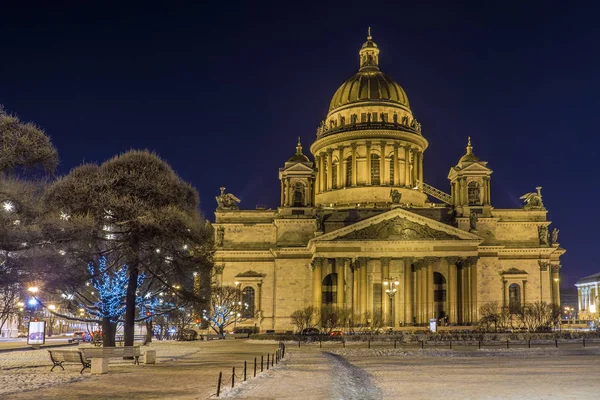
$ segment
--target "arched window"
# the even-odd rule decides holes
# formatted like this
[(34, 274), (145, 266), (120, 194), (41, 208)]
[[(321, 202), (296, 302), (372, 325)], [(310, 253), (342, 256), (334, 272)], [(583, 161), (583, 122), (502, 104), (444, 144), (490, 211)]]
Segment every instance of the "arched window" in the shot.
[(395, 171), (394, 160), (393, 156), (390, 160), (390, 169), (389, 182), (390, 186), (393, 186), (394, 182), (394, 175)]
[(255, 313), (255, 292), (254, 288), (250, 287), (245, 287), (242, 292), (242, 307), (241, 314), (243, 318), (253, 318)]
[(380, 159), (379, 155), (375, 154), (371, 154), (371, 185), (380, 185)]
[(519, 313), (521, 309), (521, 301), (520, 286), (514, 283), (509, 286), (509, 309), (511, 313)]
[(479, 205), (481, 204), (480, 195), (480, 186), (478, 182), (472, 181), (468, 183), (468, 201), (469, 205)]
[(331, 273), (324, 278), (322, 282), (322, 303), (325, 305), (332, 305), (336, 303), (337, 299), (337, 273)]
[(301, 207), (305, 206), (304, 197), (305, 199), (305, 189), (304, 185), (300, 182), (296, 182), (294, 186), (293, 199), (293, 206), (296, 207)]
[(332, 164), (332, 189), (336, 189), (337, 187), (337, 181), (338, 163), (336, 162)]
[(349, 156), (346, 160), (346, 186), (349, 187), (352, 185), (352, 156)]

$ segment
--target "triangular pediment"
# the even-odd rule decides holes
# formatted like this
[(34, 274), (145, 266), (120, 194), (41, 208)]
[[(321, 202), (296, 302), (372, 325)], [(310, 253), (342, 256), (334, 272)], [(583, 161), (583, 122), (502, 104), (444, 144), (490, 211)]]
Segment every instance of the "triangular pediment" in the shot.
[(282, 168), (281, 167), (281, 172), (314, 172), (314, 169), (304, 163), (296, 163), (293, 165), (288, 167)]
[(433, 240), (468, 240), (481, 242), (482, 238), (470, 233), (397, 207), (392, 210), (336, 230), (312, 239), (312, 241), (340, 241), (373, 240), (426, 241)]

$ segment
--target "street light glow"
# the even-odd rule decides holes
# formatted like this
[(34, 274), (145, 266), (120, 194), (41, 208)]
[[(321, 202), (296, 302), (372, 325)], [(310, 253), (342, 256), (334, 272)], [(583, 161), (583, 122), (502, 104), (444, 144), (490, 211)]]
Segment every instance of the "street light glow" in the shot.
[(32, 293), (37, 293), (39, 290), (39, 288), (35, 286), (31, 287), (30, 288), (29, 286), (28, 291)]
[(7, 212), (12, 212), (14, 209), (14, 205), (13, 203), (9, 201), (4, 201), (2, 205), (3, 209)]

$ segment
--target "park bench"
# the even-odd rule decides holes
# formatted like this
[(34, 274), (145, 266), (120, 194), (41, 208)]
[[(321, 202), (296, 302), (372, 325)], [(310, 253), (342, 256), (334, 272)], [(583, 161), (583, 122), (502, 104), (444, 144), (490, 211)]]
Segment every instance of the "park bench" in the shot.
[(63, 350), (48, 350), (51, 360), (53, 364), (51, 371), (57, 366), (61, 367), (62, 370), (64, 370), (63, 363), (80, 363), (83, 367), (80, 372), (81, 375), (85, 369), (91, 367), (91, 363), (85, 356), (81, 351)]
[(134, 364), (139, 365), (139, 358), (141, 354), (140, 346), (121, 346), (119, 347), (100, 347), (80, 348), (81, 351), (86, 359), (91, 360), (91, 369), (92, 373), (98, 373), (102, 374), (108, 372), (108, 362), (110, 358), (127, 358), (132, 357), (134, 360)]

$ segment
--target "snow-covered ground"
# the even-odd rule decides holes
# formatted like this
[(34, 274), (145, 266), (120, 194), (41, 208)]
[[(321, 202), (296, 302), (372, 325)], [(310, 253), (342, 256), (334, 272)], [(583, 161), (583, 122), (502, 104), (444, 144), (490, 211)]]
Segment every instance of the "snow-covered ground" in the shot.
[[(214, 397), (218, 372), (223, 371), (222, 397), (252, 399), (333, 399), (356, 400), (409, 398), (414, 399), (596, 399), (600, 390), (600, 347), (576, 348), (510, 348), (452, 350), (445, 348), (432, 349), (376, 347), (369, 349), (363, 344), (349, 345), (345, 348), (335, 345), (306, 345), (288, 344), (285, 359), (278, 365), (254, 378), (250, 378), (254, 357), (274, 353), (278, 342), (232, 340), (203, 342), (157, 342), (149, 346), (157, 350), (159, 364), (155, 366), (130, 366), (117, 359), (112, 361), (109, 375), (93, 376), (87, 372), (80, 376), (78, 365), (66, 365), (66, 371), (50, 372), (51, 363), (46, 350), (4, 353), (0, 354), (0, 398), (30, 399), (91, 399), (104, 398), (127, 399), (137, 398), (158, 399), (205, 399)], [(244, 359), (249, 362), (248, 382), (236, 381), (236, 388), (230, 389), (231, 368), (235, 366), (237, 375), (241, 378)]]
[[(47, 349), (36, 350), (18, 351), (0, 353), (0, 396), (9, 394), (65, 384), (93, 378), (89, 373), (80, 374), (81, 365), (70, 363), (64, 365), (64, 372), (58, 367), (51, 372), (52, 363)], [(158, 341), (142, 348), (142, 353), (147, 349), (157, 350), (157, 362), (167, 362), (194, 354), (200, 350), (196, 347), (192, 347), (188, 342)], [(132, 364), (130, 360), (111, 359), (109, 364), (114, 365)], [(74, 348), (63, 348), (59, 350), (74, 350)]]
[(319, 349), (307, 346), (301, 349), (289, 348), (286, 360), (272, 371), (255, 380), (251, 380), (235, 388), (226, 391), (225, 397), (252, 399), (335, 399), (354, 400), (407, 398), (414, 399), (596, 399), (600, 390), (600, 348), (565, 350), (550, 348), (480, 350), (476, 351), (376, 349), (357, 348)]

